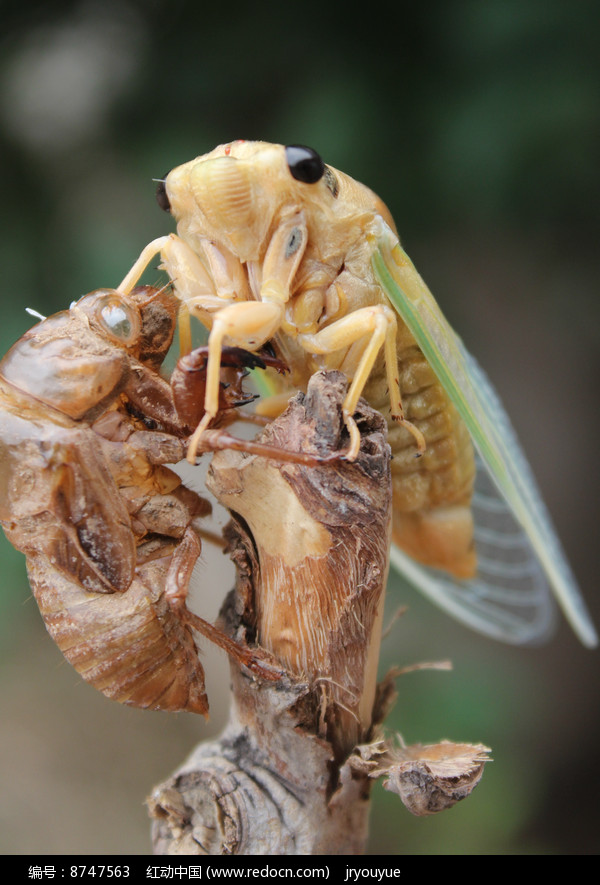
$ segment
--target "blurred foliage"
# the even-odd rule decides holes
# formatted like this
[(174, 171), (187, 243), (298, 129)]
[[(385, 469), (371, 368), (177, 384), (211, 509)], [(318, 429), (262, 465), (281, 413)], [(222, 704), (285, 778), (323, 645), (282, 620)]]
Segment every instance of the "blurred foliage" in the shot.
[[(411, 252), (448, 305), (470, 325), (470, 314), (491, 309), (484, 282), (501, 290), (506, 317), (524, 301), (526, 327), (515, 331), (541, 341), (555, 322), (559, 358), (574, 367), (547, 384), (552, 404), (561, 402), (561, 380), (568, 392), (569, 422), (561, 422), (547, 449), (560, 447), (560, 439), (583, 460), (588, 435), (590, 464), (595, 454), (594, 435), (583, 422), (596, 421), (593, 398), (572, 379), (595, 377), (598, 337), (598, 236), (600, 232), (600, 5), (590, 0), (451, 0), (419, 4), (379, 3), (352, 14), (349, 7), (309, 2), (259, 7), (249, 3), (206, 4), (177, 0), (6, 4), (0, 13), (0, 148), (3, 172), (1, 259), (3, 320), (0, 330), (0, 353), (32, 324), (24, 305), (50, 314), (95, 287), (117, 285), (147, 240), (171, 230), (170, 220), (155, 207), (153, 178), (217, 144), (239, 137), (314, 145), (327, 161), (367, 183), (387, 201)], [(598, 667), (567, 638), (565, 658), (500, 648), (468, 634), (420, 602), (411, 603), (411, 620), (428, 624), (425, 632), (395, 628), (405, 662), (453, 655), (457, 673), (404, 676), (395, 724), (412, 741), (449, 737), (490, 743), (496, 759), (470, 800), (437, 820), (412, 820), (389, 795), (379, 790), (374, 812), (374, 853), (593, 853), (598, 818), (585, 795), (586, 774), (579, 772), (580, 787), (556, 779), (566, 764), (560, 749), (595, 752), (597, 723), (588, 720), (589, 680)], [(25, 641), (27, 620), (15, 614), (28, 593), (21, 559), (4, 545), (1, 552), (5, 578), (0, 587), (0, 613), (8, 650)], [(597, 492), (563, 517), (592, 587), (598, 571), (584, 557), (597, 545)], [(490, 358), (510, 371), (503, 320), (477, 325)], [(483, 283), (480, 302), (465, 304), (459, 294)], [(535, 344), (519, 350), (535, 365)], [(523, 416), (533, 409), (523, 393)], [(36, 853), (36, 833), (26, 845)], [(398, 661), (397, 647), (387, 657)]]

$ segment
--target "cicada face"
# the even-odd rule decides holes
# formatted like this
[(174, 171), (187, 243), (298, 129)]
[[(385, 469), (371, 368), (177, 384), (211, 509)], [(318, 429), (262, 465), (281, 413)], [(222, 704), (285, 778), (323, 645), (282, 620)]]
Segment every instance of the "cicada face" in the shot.
[(223, 145), (210, 152), (172, 170), (164, 182), (171, 213), (177, 219), (179, 235), (194, 248), (203, 239), (209, 239), (226, 248), (243, 262), (260, 259), (265, 250), (268, 232), (289, 197), (282, 185), (285, 175), (284, 160), (277, 147), (259, 143), (235, 142), (231, 145)]

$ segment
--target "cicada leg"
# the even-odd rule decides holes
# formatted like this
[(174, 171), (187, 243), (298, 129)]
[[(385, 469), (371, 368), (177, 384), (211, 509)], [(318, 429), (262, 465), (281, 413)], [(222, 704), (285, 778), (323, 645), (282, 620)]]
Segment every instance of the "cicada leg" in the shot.
[(162, 252), (168, 245), (172, 237), (169, 235), (157, 238), (149, 243), (142, 251), (140, 255), (123, 280), (117, 290), (117, 291), (127, 296), (137, 284), (142, 275), (154, 257)]
[[(197, 449), (202, 435), (218, 413), (218, 390), (221, 355), (224, 339), (252, 351), (256, 350), (271, 339), (281, 327), (285, 317), (285, 306), (290, 297), (290, 288), (307, 244), (307, 229), (303, 213), (299, 212), (283, 219), (271, 238), (263, 263), (260, 300), (236, 302), (224, 307), (213, 316), (209, 339), (209, 353), (206, 385), (205, 414), (192, 437), (187, 460), (194, 462)], [(190, 299), (188, 306), (192, 312), (205, 309), (206, 299), (201, 295)]]
[[(254, 397), (244, 392), (241, 383), (249, 368), (264, 368), (268, 365), (280, 372), (287, 371), (287, 367), (275, 356), (267, 352), (251, 353), (235, 347), (226, 347), (221, 350), (220, 368), (233, 371), (233, 380), (227, 385), (220, 379), (217, 423), (230, 423), (239, 419), (235, 411), (236, 407), (251, 401)], [(207, 382), (207, 369), (209, 357), (209, 347), (201, 347), (179, 360), (171, 378), (171, 386), (177, 411), (185, 426), (192, 427), (197, 424), (202, 414)], [(236, 438), (219, 428), (205, 429), (201, 421), (188, 447), (188, 459), (192, 454), (194, 464), (197, 454), (207, 451), (232, 449), (263, 457), (310, 466), (340, 457), (336, 452), (326, 457), (288, 451), (279, 447)], [(253, 416), (247, 416), (247, 420), (252, 420)], [(259, 418), (258, 423), (265, 423)]]
[(196, 454), (208, 451), (213, 451), (231, 449), (260, 457), (312, 467), (332, 461), (340, 460), (342, 456), (340, 452), (333, 452), (328, 455), (315, 455), (299, 452), (289, 451), (280, 447), (237, 438), (220, 429), (213, 430), (209, 429), (204, 431), (202, 439), (197, 447)]
[(424, 436), (419, 429), (404, 417), (398, 378), (396, 344), (397, 325), (394, 311), (383, 305), (373, 305), (355, 311), (314, 334), (301, 333), (297, 339), (304, 349), (311, 353), (328, 354), (348, 347), (361, 339), (366, 338), (364, 350), (343, 405), (344, 418), (350, 437), (350, 445), (345, 457), (349, 460), (356, 460), (360, 446), (360, 432), (352, 416), (356, 410), (359, 399), (372, 371), (380, 350), (384, 347), (386, 373), (393, 420), (403, 425), (415, 438), (417, 445), (417, 456), (423, 455), (426, 447)]
[(200, 321), (210, 328), (211, 322), (211, 313), (219, 310), (230, 300), (229, 293), (221, 294), (198, 255), (183, 241), (172, 234), (152, 240), (143, 250), (117, 289), (122, 295), (128, 295), (135, 286), (150, 263), (159, 254), (161, 259), (160, 269), (167, 272), (180, 303), (179, 322), (180, 352), (187, 355), (192, 349), (192, 342), (190, 322), (190, 304), (194, 301), (195, 311)]
[(219, 410), (219, 391), (221, 360), (224, 339), (253, 351), (257, 349), (269, 340), (279, 328), (283, 310), (281, 305), (261, 302), (239, 302), (228, 305), (214, 315), (212, 328), (209, 336), (205, 399), (204, 404), (205, 413), (190, 441), (188, 460), (194, 463), (200, 440), (204, 432), (217, 415)]
[[(289, 296), (289, 284), (299, 260), (295, 253), (286, 256), (284, 262), (275, 260), (280, 253), (286, 254), (283, 245), (292, 237), (304, 239), (298, 232), (303, 230), (295, 217), (286, 222), (274, 236), (271, 256), (265, 265), (271, 268), (271, 274), (264, 284), (265, 301), (233, 300), (234, 293), (228, 291), (222, 296), (197, 254), (175, 235), (158, 238), (147, 245), (118, 288), (122, 294), (128, 294), (138, 281), (147, 266), (157, 254), (161, 254), (162, 266), (171, 278), (176, 295), (185, 307), (180, 319), (186, 351), (189, 346), (189, 316), (192, 312), (210, 330), (202, 417), (190, 441), (187, 459), (194, 464), (202, 435), (219, 413), (221, 360), (225, 340), (251, 351), (256, 351), (276, 333), (282, 321), (285, 302)], [(210, 253), (207, 257), (212, 267), (217, 258)]]
[[(323, 457), (290, 452), (271, 446), (239, 440), (220, 431), (213, 432), (201, 443), (208, 428), (220, 413), (221, 369), (225, 341), (255, 352), (269, 341), (281, 327), (290, 293), (290, 287), (306, 245), (307, 233), (302, 213), (296, 213), (283, 221), (272, 237), (264, 262), (260, 301), (248, 300), (251, 296), (245, 290), (237, 295), (230, 287), (221, 292), (227, 280), (219, 270), (219, 256), (208, 248), (206, 259), (217, 279), (219, 289), (198, 256), (187, 244), (174, 235), (156, 239), (146, 246), (118, 289), (123, 294), (128, 294), (155, 255), (160, 254), (163, 268), (168, 272), (177, 296), (186, 307), (179, 320), (183, 323), (183, 338), (189, 348), (189, 315), (193, 313), (210, 330), (204, 387), (203, 415), (189, 442), (187, 460), (194, 464), (198, 452), (218, 448), (236, 448), (254, 454), (311, 466), (318, 463), (339, 458), (339, 454)], [(241, 295), (242, 300), (234, 300)]]
[(237, 643), (217, 627), (211, 624), (189, 610), (186, 605), (188, 590), (192, 572), (201, 551), (201, 544), (193, 529), (188, 527), (172, 557), (167, 576), (165, 592), (171, 606), (180, 612), (183, 621), (226, 652), (232, 658), (260, 678), (270, 681), (278, 681), (284, 672), (273, 664), (269, 655), (259, 649), (252, 650)]

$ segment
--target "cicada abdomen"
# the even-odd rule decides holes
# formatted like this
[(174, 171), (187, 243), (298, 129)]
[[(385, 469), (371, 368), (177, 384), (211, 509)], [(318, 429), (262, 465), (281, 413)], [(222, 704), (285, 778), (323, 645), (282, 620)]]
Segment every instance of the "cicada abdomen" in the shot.
[[(165, 555), (145, 565), (138, 566), (133, 580), (125, 592), (101, 593), (88, 591), (63, 569), (51, 565), (45, 557), (34, 555), (28, 557), (27, 566), (29, 579), (47, 629), (66, 658), (86, 681), (110, 698), (122, 703), (142, 708), (169, 711), (184, 711), (205, 714), (209, 708), (204, 686), (204, 673), (190, 626), (186, 624), (181, 605), (174, 603), (165, 590), (173, 576), (173, 551), (165, 550)], [(182, 540), (195, 560), (200, 548), (196, 541), (196, 551), (188, 540)]]

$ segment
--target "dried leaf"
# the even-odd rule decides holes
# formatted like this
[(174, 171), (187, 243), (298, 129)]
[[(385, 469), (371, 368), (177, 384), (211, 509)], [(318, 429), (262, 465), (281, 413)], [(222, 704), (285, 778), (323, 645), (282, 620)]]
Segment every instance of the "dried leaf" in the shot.
[(387, 789), (398, 794), (409, 811), (418, 816), (433, 814), (452, 806), (469, 795), (481, 778), (490, 750), (483, 745), (457, 744), (447, 741), (428, 746), (414, 745), (397, 751), (397, 762), (391, 766), (383, 785)]
[(482, 744), (457, 744), (447, 741), (425, 746), (417, 744), (406, 747), (392, 748), (381, 741), (356, 748), (359, 752), (349, 759), (352, 768), (372, 778), (385, 777), (383, 787), (398, 794), (409, 811), (418, 816), (433, 814), (444, 810), (469, 795), (481, 778), (485, 763), (490, 760), (487, 754), (491, 751)]

